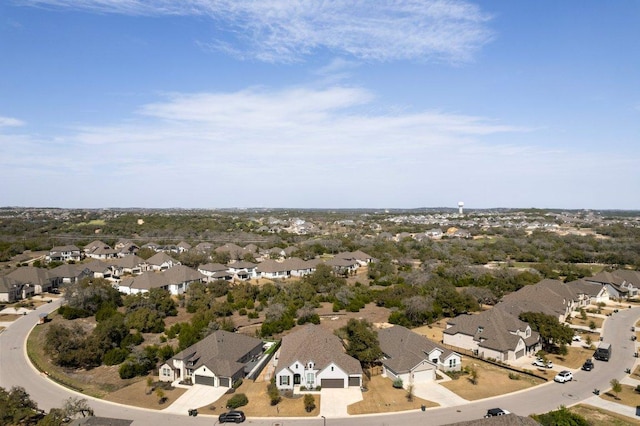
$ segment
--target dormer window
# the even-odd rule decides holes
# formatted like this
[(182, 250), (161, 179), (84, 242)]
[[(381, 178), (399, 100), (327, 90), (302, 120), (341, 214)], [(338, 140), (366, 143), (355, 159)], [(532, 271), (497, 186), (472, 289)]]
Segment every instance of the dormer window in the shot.
[(478, 326), (477, 331), (477, 333), (482, 333), (484, 329), (482, 326)]
[(308, 364), (308, 369), (313, 369), (314, 367), (314, 362), (312, 361), (311, 360)]

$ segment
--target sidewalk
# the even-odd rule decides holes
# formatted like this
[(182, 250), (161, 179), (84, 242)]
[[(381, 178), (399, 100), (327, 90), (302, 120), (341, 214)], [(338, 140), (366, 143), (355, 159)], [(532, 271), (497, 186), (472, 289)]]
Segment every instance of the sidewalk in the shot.
[(637, 411), (635, 407), (633, 407), (608, 401), (598, 396), (593, 396), (580, 402), (582, 404), (593, 406), (599, 408), (622, 415), (639, 420), (640, 418), (636, 414)]

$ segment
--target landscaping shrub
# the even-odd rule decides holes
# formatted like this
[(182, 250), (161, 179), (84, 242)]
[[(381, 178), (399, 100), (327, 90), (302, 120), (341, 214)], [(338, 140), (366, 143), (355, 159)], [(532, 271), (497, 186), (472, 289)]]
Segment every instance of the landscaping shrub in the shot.
[(233, 382), (233, 388), (236, 389), (242, 385), (244, 379), (240, 378)]
[(125, 349), (119, 348), (113, 348), (105, 353), (103, 360), (104, 365), (116, 365), (120, 364), (125, 361), (129, 353), (129, 351)]
[(394, 380), (393, 385), (394, 388), (401, 389), (403, 386), (403, 382), (401, 378), (398, 378)]
[(306, 394), (304, 397), (304, 406), (306, 411), (309, 412), (313, 411), (316, 408), (315, 399), (312, 394)]
[(238, 393), (240, 394), (236, 394), (229, 399), (226, 405), (226, 407), (231, 409), (235, 409), (248, 404), (248, 400), (247, 396), (243, 393)]
[(282, 399), (282, 398), (278, 389), (275, 383), (270, 383), (268, 386), (268, 393), (270, 400), (271, 405), (274, 406), (278, 404)]

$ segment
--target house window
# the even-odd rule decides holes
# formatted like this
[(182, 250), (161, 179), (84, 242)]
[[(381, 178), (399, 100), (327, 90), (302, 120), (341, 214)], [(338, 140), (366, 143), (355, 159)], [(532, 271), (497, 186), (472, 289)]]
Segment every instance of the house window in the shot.
[(166, 367), (164, 368), (163, 369), (163, 373), (162, 371), (163, 376), (170, 376), (170, 369)]
[(454, 358), (453, 358), (449, 360), (449, 367), (451, 368), (456, 367), (457, 363), (457, 360)]
[(331, 371), (334, 371), (334, 366), (331, 366)]
[(289, 376), (280, 376), (280, 385), (289, 385)]
[(314, 375), (313, 373), (309, 373), (308, 372), (306, 382), (307, 380), (307, 385), (313, 385), (314, 381)]

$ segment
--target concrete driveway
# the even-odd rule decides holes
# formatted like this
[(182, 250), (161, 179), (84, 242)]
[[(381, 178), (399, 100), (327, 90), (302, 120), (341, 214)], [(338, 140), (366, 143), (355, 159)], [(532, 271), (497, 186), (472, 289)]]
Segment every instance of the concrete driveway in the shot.
[(344, 389), (321, 389), (320, 415), (329, 418), (344, 417), (348, 417), (347, 409), (348, 405), (361, 401), (363, 399), (361, 390), (357, 387), (352, 387)]
[(462, 405), (468, 403), (468, 401), (436, 382), (424, 382), (422, 383), (415, 383), (413, 391), (415, 396), (426, 400), (438, 403), (442, 407)]
[(182, 395), (166, 409), (162, 410), (163, 412), (179, 414), (187, 414), (189, 409), (202, 407), (210, 404), (216, 401), (224, 395), (228, 389), (224, 387), (216, 387), (198, 384), (193, 384), (189, 390)]

